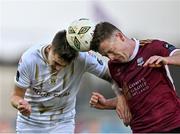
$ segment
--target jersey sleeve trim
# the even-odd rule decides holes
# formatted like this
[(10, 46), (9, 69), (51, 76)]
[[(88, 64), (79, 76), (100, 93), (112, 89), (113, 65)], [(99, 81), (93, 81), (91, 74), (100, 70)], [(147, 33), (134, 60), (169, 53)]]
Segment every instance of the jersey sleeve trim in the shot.
[(180, 49), (176, 49), (172, 51), (169, 56), (172, 56), (175, 52), (180, 51)]
[(172, 84), (174, 89), (175, 90), (176, 90), (175, 87), (174, 82), (172, 78), (169, 70), (168, 65), (165, 65), (165, 68), (167, 76)]
[(19, 83), (16, 79), (16, 77), (14, 77), (14, 81), (15, 85), (21, 88), (26, 89), (30, 87), (28, 86), (24, 86), (24, 84)]

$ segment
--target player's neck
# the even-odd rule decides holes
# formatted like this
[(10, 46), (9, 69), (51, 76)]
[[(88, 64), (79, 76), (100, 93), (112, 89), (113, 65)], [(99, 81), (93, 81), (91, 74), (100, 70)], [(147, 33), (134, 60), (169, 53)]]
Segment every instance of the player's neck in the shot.
[(128, 41), (129, 46), (128, 44), (129, 48), (128, 46), (129, 52), (130, 58), (132, 56), (135, 49), (136, 43), (134, 40), (130, 39)]
[(129, 61), (130, 61), (134, 58), (135, 54), (135, 52), (136, 42), (134, 40), (130, 39), (128, 41), (129, 46), (128, 44), (129, 49), (128, 47), (129, 51)]

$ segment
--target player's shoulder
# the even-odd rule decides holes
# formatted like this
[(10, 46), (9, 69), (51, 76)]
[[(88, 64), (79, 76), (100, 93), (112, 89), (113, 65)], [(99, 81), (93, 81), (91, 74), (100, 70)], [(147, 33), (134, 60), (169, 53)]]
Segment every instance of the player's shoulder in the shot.
[(86, 64), (90, 64), (88, 63), (92, 64), (96, 65), (95, 64), (105, 65), (103, 64), (108, 62), (108, 59), (105, 57), (104, 57), (100, 54), (96, 52), (92, 51), (87, 51), (89, 52), (79, 52), (79, 55), (77, 59), (79, 63), (80, 62)]
[(27, 64), (31, 64), (35, 61), (36, 61), (37, 58), (40, 51), (40, 48), (43, 46), (41, 45), (35, 45), (29, 48), (23, 53), (21, 57), (21, 61), (27, 63)]
[(140, 45), (143, 51), (144, 50), (148, 51), (148, 53), (157, 54), (155, 55), (160, 54), (166, 54), (166, 55), (171, 53), (172, 52), (177, 49), (175, 46), (165, 41), (157, 39), (152, 39), (154, 40), (144, 40), (140, 41)]
[(97, 56), (97, 54), (93, 51), (90, 51), (86, 52), (79, 52), (79, 56), (78, 57), (82, 59), (87, 58), (96, 58)]
[(146, 40), (142, 40), (138, 41), (140, 42), (140, 44), (141, 47), (152, 48), (150, 47), (154, 48), (155, 47), (156, 48), (161, 47), (169, 43), (166, 42), (158, 39), (144, 39)]

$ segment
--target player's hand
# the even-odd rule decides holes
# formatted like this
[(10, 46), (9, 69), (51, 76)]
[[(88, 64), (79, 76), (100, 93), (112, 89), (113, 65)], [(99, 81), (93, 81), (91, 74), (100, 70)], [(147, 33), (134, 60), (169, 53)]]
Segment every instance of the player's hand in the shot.
[(167, 65), (168, 63), (168, 61), (166, 57), (158, 56), (151, 56), (145, 63), (143, 66), (144, 67), (148, 67), (146, 66), (153, 67), (161, 67), (163, 65)]
[(145, 39), (147, 40), (140, 40), (140, 45), (143, 46), (146, 44), (152, 43), (153, 40), (149, 39)]
[(89, 102), (92, 108), (93, 107), (97, 109), (105, 109), (106, 105), (106, 98), (104, 96), (97, 92), (92, 92), (92, 94), (91, 98)]
[(118, 95), (118, 97), (116, 98), (118, 98), (117, 102), (116, 111), (118, 115), (120, 118), (121, 119), (123, 119), (123, 122), (125, 126), (128, 126), (129, 125), (132, 118), (132, 116), (128, 105), (126, 99), (124, 95)]
[(17, 108), (21, 114), (23, 114), (25, 116), (29, 116), (31, 113), (31, 106), (27, 101), (22, 99), (22, 100), (19, 101)]

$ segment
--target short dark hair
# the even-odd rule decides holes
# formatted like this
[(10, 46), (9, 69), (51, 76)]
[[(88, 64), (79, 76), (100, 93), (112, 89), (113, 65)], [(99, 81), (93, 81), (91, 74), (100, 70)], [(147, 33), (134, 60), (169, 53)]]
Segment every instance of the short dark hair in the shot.
[(66, 30), (61, 30), (63, 31), (60, 31), (57, 33), (56, 34), (52, 41), (52, 44), (53, 52), (59, 55), (59, 58), (61, 58), (67, 62), (69, 63), (77, 57), (78, 53), (78, 51), (77, 51), (70, 47), (70, 46), (67, 41), (66, 36)]
[(97, 24), (94, 31), (93, 38), (91, 41), (90, 45), (90, 49), (94, 51), (99, 51), (99, 49), (100, 43), (106, 39), (110, 38), (111, 36), (114, 32), (115, 31), (120, 31), (117, 27), (112, 24), (108, 22), (101, 22)]

